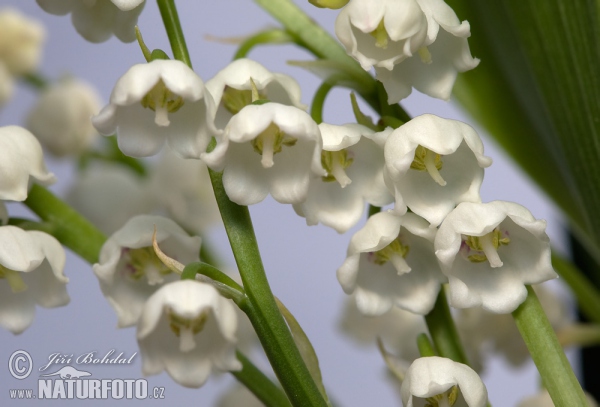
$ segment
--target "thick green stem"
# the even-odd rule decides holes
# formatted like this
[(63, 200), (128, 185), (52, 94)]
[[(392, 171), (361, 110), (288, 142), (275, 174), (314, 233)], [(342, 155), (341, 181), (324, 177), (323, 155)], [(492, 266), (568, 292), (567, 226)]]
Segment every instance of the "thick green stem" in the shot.
[(249, 212), (247, 207), (238, 205), (230, 201), (225, 192), (222, 181), (222, 174), (210, 171), (211, 178), (215, 195), (224, 223), (249, 302), (248, 308), (244, 309), (259, 337), (274, 370), (291, 401), (294, 406), (327, 406), (308, 370), (295, 344), (292, 336), (278, 308), (268, 283), (260, 255)]
[(106, 237), (91, 223), (72, 208), (45, 188), (38, 185), (34, 184), (31, 189), (28, 196), (24, 203), (45, 222), (51, 223), (53, 230), (53, 235), (64, 245), (90, 263), (94, 263), (98, 262), (98, 258), (101, 248), (106, 240)]
[[(268, 282), (261, 259), (248, 208), (231, 202), (227, 196), (222, 183), (222, 174), (209, 171), (215, 196), (243, 283), (246, 294), (249, 300), (245, 310), (248, 315), (255, 330), (260, 339), (266, 354), (287, 395), (294, 406), (327, 406), (305, 364), (282, 315), (278, 308)], [(184, 62), (191, 67), (189, 56), (175, 5), (173, 0), (157, 0), (175, 58)]]
[(232, 371), (231, 374), (241, 383), (245, 386), (267, 407), (287, 407), (291, 406), (284, 392), (277, 386), (243, 354), (238, 351), (237, 356), (238, 360), (242, 363), (242, 370), (238, 371)]
[(528, 294), (527, 298), (512, 314), (523, 338), (542, 378), (544, 386), (548, 391), (556, 407), (580, 407), (588, 405), (582, 389), (565, 355), (533, 289), (527, 285)]
[(433, 309), (429, 314), (424, 317), (429, 330), (430, 335), (437, 350), (440, 356), (448, 358), (460, 363), (469, 364), (452, 317), (443, 286), (439, 293)]
[(568, 285), (574, 293), (581, 310), (590, 321), (600, 323), (600, 295), (592, 282), (574, 265), (569, 260), (565, 259), (553, 252), (552, 255), (552, 263), (555, 270)]
[(429, 338), (425, 333), (422, 333), (417, 336), (417, 344), (419, 351), (421, 357), (426, 357), (437, 356), (434, 348)]

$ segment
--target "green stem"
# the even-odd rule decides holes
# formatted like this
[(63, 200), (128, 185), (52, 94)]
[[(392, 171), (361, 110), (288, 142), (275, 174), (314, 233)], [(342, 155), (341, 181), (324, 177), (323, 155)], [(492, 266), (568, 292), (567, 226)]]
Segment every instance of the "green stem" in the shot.
[(275, 28), (273, 29), (265, 30), (253, 35), (242, 42), (234, 56), (234, 60), (245, 58), (252, 49), (258, 45), (263, 44), (282, 44), (295, 42), (295, 40), (289, 33), (281, 29)]
[(96, 227), (67, 204), (43, 187), (34, 184), (31, 189), (27, 198), (24, 203), (45, 222), (52, 224), (54, 230), (52, 234), (55, 237), (64, 245), (87, 261), (92, 264), (98, 262), (98, 256), (106, 238)]
[(238, 371), (232, 371), (231, 374), (241, 383), (245, 386), (267, 407), (289, 407), (291, 405), (284, 392), (276, 385), (242, 353), (237, 350), (237, 358), (242, 364), (242, 370)]
[(588, 405), (582, 389), (565, 355), (533, 289), (527, 285), (528, 295), (526, 299), (512, 314), (523, 338), (542, 378), (544, 386), (548, 391), (556, 407), (579, 407)]
[(318, 124), (323, 123), (323, 109), (325, 100), (330, 91), (333, 87), (333, 85), (327, 82), (323, 82), (316, 92), (314, 96), (312, 101), (310, 114), (314, 121)]
[(191, 61), (185, 41), (184, 35), (182, 30), (174, 0), (157, 0), (158, 5), (165, 28), (166, 29), (173, 55), (175, 59), (183, 62), (191, 68), (192, 66)]
[(230, 277), (220, 270), (210, 264), (198, 262), (186, 265), (181, 275), (181, 279), (195, 279), (196, 274), (201, 274), (206, 276), (216, 281), (226, 285), (236, 290), (242, 294), (245, 294), (243, 286), (242, 287)]
[(439, 293), (433, 309), (429, 314), (424, 317), (429, 330), (430, 335), (437, 350), (442, 357), (449, 358), (457, 362), (465, 364), (469, 364), (450, 311), (443, 286)]
[(377, 213), (381, 212), (381, 207), (376, 206), (372, 205), (369, 205), (368, 210), (368, 217), (370, 217)]
[(55, 231), (55, 227), (52, 224), (44, 222), (38, 222), (27, 219), (20, 218), (16, 218), (10, 217), (8, 223), (8, 225), (16, 226), (24, 230), (34, 230), (44, 232), (50, 235), (53, 235)]
[[(268, 282), (261, 259), (248, 208), (231, 202), (225, 192), (222, 181), (222, 174), (209, 170), (216, 199), (248, 299), (245, 311), (248, 315), (272, 366), (290, 400), (294, 406), (327, 406), (305, 364), (282, 315), (278, 308)], [(157, 0), (175, 58), (184, 62), (191, 67), (191, 63), (178, 17), (176, 8), (173, 0)]]
[(288, 328), (278, 308), (268, 283), (260, 255), (249, 212), (247, 207), (238, 205), (230, 201), (225, 192), (222, 181), (222, 174), (211, 170), (210, 174), (216, 198), (248, 299), (248, 304), (243, 310), (248, 316), (261, 341), (266, 354), (274, 370), (291, 401), (294, 406), (327, 406), (307, 368)]
[(426, 357), (437, 356), (432, 343), (429, 338), (425, 333), (422, 333), (417, 336), (417, 344), (419, 351), (421, 357)]
[(554, 250), (552, 253), (552, 264), (556, 272), (564, 279), (575, 295), (581, 310), (590, 321), (600, 323), (600, 295), (592, 282), (572, 263), (566, 259), (561, 257)]

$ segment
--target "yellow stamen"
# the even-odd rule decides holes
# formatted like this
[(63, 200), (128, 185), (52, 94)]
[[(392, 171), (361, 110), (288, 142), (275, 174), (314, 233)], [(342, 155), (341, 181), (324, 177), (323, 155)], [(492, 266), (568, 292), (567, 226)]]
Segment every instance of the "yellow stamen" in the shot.
[(456, 402), (458, 398), (458, 393), (459, 391), (458, 386), (453, 386), (447, 391), (438, 395), (426, 398), (426, 402), (424, 407), (449, 407), (453, 406)]
[(432, 62), (432, 57), (430, 52), (427, 47), (423, 47), (418, 50), (418, 54), (421, 60), (424, 64), (431, 64)]
[(283, 146), (293, 146), (297, 141), (298, 139), (288, 136), (280, 130), (278, 126), (273, 123), (271, 123), (266, 129), (253, 140), (250, 142), (256, 152), (262, 155), (261, 163), (264, 168), (271, 168), (274, 164), (273, 158), (275, 154), (282, 151)]
[(25, 291), (28, 287), (23, 280), (20, 272), (12, 270), (0, 265), (0, 278), (6, 279), (13, 293), (17, 293)]
[(498, 254), (497, 250), (500, 246), (509, 244), (511, 240), (507, 237), (502, 237), (502, 233), (497, 227), (495, 230), (483, 236), (466, 236), (465, 242), (469, 249), (477, 253), (471, 254), (470, 252), (467, 257), (469, 261), (476, 263), (488, 261), (493, 268), (501, 267), (503, 264)]
[(165, 127), (170, 124), (168, 113), (174, 113), (182, 107), (184, 103), (182, 97), (173, 94), (165, 85), (162, 80), (159, 80), (155, 86), (142, 98), (141, 103), (143, 107), (151, 109), (155, 112), (155, 122), (158, 126)]
[(407, 273), (411, 271), (411, 267), (407, 263), (405, 259), (409, 252), (410, 248), (407, 244), (403, 244), (400, 240), (400, 236), (393, 240), (389, 245), (378, 251), (371, 253), (371, 258), (374, 263), (379, 265), (383, 265), (390, 261), (399, 275)]
[(387, 49), (388, 45), (388, 41), (389, 37), (384, 25), (384, 20), (382, 19), (375, 30), (370, 33), (370, 35), (374, 37), (376, 41), (375, 45), (379, 48), (386, 49)]
[(342, 189), (352, 182), (344, 170), (353, 164), (353, 158), (348, 156), (347, 150), (343, 149), (339, 151), (322, 151), (321, 158), (322, 167), (327, 171), (327, 175), (322, 177), (323, 181), (328, 182), (338, 181)]
[(208, 310), (203, 311), (195, 318), (184, 318), (176, 314), (170, 309), (168, 312), (171, 330), (180, 338), (180, 350), (183, 352), (188, 352), (194, 349), (196, 345), (194, 340), (194, 336), (203, 330), (205, 324), (208, 318)]
[(439, 172), (443, 166), (441, 155), (434, 152), (420, 145), (415, 149), (415, 155), (410, 167), (412, 169), (420, 171), (427, 171), (435, 182), (444, 187), (447, 184)]

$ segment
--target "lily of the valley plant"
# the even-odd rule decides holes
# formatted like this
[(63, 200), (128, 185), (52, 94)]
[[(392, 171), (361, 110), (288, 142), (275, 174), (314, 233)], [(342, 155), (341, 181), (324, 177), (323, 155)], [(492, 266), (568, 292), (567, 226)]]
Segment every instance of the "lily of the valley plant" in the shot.
[[(17, 335), (33, 323), (36, 304), (49, 309), (68, 304), (64, 246), (87, 261), (101, 291), (112, 308), (119, 328), (135, 326), (144, 376), (166, 372), (180, 386), (202, 387), (217, 372), (229, 372), (241, 382), (218, 405), (331, 406), (342, 389), (330, 389), (310, 339), (281, 296), (272, 291), (267, 277), (287, 270), (265, 270), (258, 246), (268, 258), (270, 249), (257, 243), (248, 206), (261, 204), (269, 196), (303, 218), (308, 227), (321, 224), (349, 237), (347, 253), (329, 252), (340, 266), (330, 270), (347, 296), (339, 325), (352, 340), (377, 349), (404, 406), (505, 406), (503, 399), (490, 399), (482, 377), (490, 353), (501, 354), (516, 366), (531, 355), (541, 375), (539, 395), (525, 400), (519, 406), (595, 406), (592, 395), (585, 394), (562, 350), (564, 346), (600, 344), (600, 297), (593, 281), (565, 259), (553, 254), (545, 223), (518, 202), (486, 201), (480, 196), (486, 169), (493, 164), (475, 127), (487, 129), (559, 205), (592, 258), (600, 259), (594, 208), (600, 177), (590, 179), (600, 155), (593, 129), (563, 141), (561, 119), (567, 121), (576, 133), (599, 122), (597, 77), (585, 77), (594, 46), (565, 50), (556, 38), (566, 37), (570, 44), (586, 43), (567, 27), (592, 25), (583, 5), (561, 0), (559, 8), (527, 0), (499, 11), (491, 3), (460, 0), (310, 0), (317, 7), (338, 10), (334, 27), (321, 27), (290, 0), (256, 0), (281, 25), (242, 38), (233, 61), (209, 80), (202, 80), (203, 65), (192, 67), (189, 54), (210, 58), (203, 50), (187, 48), (185, 37), (206, 34), (180, 24), (175, 0), (156, 0), (171, 49), (154, 49), (141, 34), (156, 27), (136, 27), (139, 16), (152, 5), (143, 0), (36, 0), (43, 11), (60, 16), (69, 15), (76, 32), (93, 44), (117, 37), (140, 61), (117, 75), (108, 103), (103, 107), (93, 86), (73, 77), (46, 80), (39, 65), (44, 29), (13, 10), (0, 10), (0, 104), (11, 103), (17, 81), (33, 85), (38, 97), (23, 127), (13, 123), (0, 128), (0, 325)], [(302, 103), (301, 86), (291, 75), (275, 72), (247, 55), (255, 46), (291, 43), (316, 56), (314, 61), (293, 62), (319, 75), (323, 81), (309, 107)], [(450, 100), (455, 95), (478, 122), (470, 124), (426, 113), (412, 119), (402, 107), (413, 89), (435, 99)], [(45, 188), (57, 180), (44, 164), (44, 152), (76, 163), (77, 175), (64, 200)], [(572, 322), (554, 292), (540, 285), (561, 275), (590, 324)], [(212, 248), (210, 230), (225, 227), (236, 263), (226, 264)], [(565, 80), (554, 78), (553, 86), (563, 91), (559, 98), (545, 87), (546, 77), (570, 62), (575, 65)], [(533, 43), (543, 51), (513, 70), (503, 57), (510, 49), (527, 59)], [(348, 104), (325, 109), (326, 97), (333, 88), (348, 93)], [(558, 12), (568, 23), (543, 25), (554, 29), (553, 36), (533, 35), (540, 20), (552, 21)], [(247, 351), (263, 352), (273, 370), (256, 366)], [(13, 216), (12, 209), (21, 202), (34, 213), (26, 218)], [(538, 166), (537, 161), (576, 165), (572, 171)], [(489, 15), (514, 18), (516, 28), (493, 23)], [(342, 109), (353, 110), (353, 122), (335, 117)], [(570, 92), (579, 83), (588, 83), (595, 92)], [(554, 190), (566, 179), (570, 194)], [(521, 15), (534, 14), (529, 26), (521, 24)], [(275, 218), (278, 231), (285, 234), (286, 223)], [(553, 102), (567, 100), (558, 116)], [(539, 70), (539, 59), (550, 65)]]

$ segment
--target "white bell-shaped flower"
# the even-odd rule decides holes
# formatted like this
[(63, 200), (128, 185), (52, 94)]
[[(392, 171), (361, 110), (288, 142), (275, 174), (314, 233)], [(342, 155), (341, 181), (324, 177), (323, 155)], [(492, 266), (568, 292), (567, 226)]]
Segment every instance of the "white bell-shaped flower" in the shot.
[(206, 232), (210, 227), (220, 223), (221, 219), (212, 188), (206, 165), (201, 160), (183, 159), (166, 150), (164, 155), (153, 169), (149, 181), (149, 192), (160, 209), (166, 210), (170, 217), (180, 224), (185, 226), (187, 230), (197, 233)]
[(343, 313), (338, 324), (342, 331), (350, 337), (357, 343), (366, 346), (371, 347), (376, 343), (378, 338), (388, 347), (389, 346), (398, 357), (406, 361), (411, 362), (420, 356), (417, 344), (417, 335), (428, 332), (424, 318), (420, 315), (394, 307), (382, 315), (372, 316), (365, 315), (357, 308), (355, 299), (351, 296), (344, 302)]
[(234, 114), (238, 113), (242, 108), (252, 103), (252, 97), (253, 83), (261, 98), (286, 105), (295, 106), (306, 111), (306, 106), (301, 103), (301, 89), (296, 80), (287, 75), (279, 73), (273, 73), (257, 62), (250, 59), (243, 58), (234, 61), (220, 71), (210, 80), (206, 82), (206, 88), (213, 96), (217, 109), (215, 121), (217, 127), (222, 130)]
[(46, 36), (44, 27), (39, 23), (24, 16), (16, 10), (9, 8), (5, 8), (0, 11), (0, 61), (11, 75), (16, 77), (36, 71), (38, 67), (41, 57), (42, 46)]
[(148, 186), (147, 181), (133, 173), (130, 169), (117, 165), (102, 165), (88, 168), (85, 172), (79, 173), (77, 178), (68, 191), (66, 197), (66, 201), (104, 233), (110, 235), (119, 229), (131, 218), (137, 215), (150, 213), (154, 211), (158, 205), (154, 195)]
[(235, 354), (237, 322), (236, 311), (231, 301), (222, 297), (212, 285), (192, 280), (182, 280), (165, 285), (150, 297), (145, 305), (137, 327), (137, 337), (142, 356), (142, 370), (145, 375), (154, 375), (166, 370), (175, 381), (186, 387), (200, 387), (205, 383), (212, 370), (213, 366), (222, 371), (240, 370), (242, 367)]
[(439, 225), (445, 217), (459, 202), (481, 202), (480, 189), (484, 175), (484, 168), (490, 166), (492, 162), (490, 158), (483, 155), (483, 143), (474, 129), (461, 121), (445, 119), (429, 114), (425, 114), (417, 117), (393, 131), (388, 138), (384, 148), (386, 166), (384, 172), (386, 184), (395, 196), (395, 211), (399, 214), (405, 213), (408, 207), (415, 213), (429, 221), (433, 227)]
[(87, 149), (98, 134), (91, 122), (91, 117), (99, 112), (101, 105), (100, 98), (95, 89), (88, 84), (79, 80), (67, 78), (43, 90), (36, 104), (30, 112), (27, 119), (27, 126), (50, 152), (58, 156), (72, 155), (81, 153)]
[(355, 58), (366, 71), (377, 65), (391, 70), (394, 65), (411, 56), (421, 48), (426, 41), (428, 32), (428, 20), (417, 0), (385, 0), (381, 1), (359, 0), (351, 0), (340, 12), (335, 23), (335, 31), (338, 38), (345, 47), (348, 54)]
[(138, 18), (145, 4), (145, 0), (36, 0), (39, 6), (47, 12), (56, 15), (65, 15), (70, 13), (72, 22), (77, 32), (88, 41), (95, 43), (107, 41), (113, 35), (125, 42), (131, 42), (136, 39), (135, 28)]
[(212, 137), (218, 133), (214, 125), (215, 106), (212, 97), (205, 89), (201, 78), (183, 62), (175, 60), (155, 60), (149, 63), (134, 65), (118, 80), (112, 92), (109, 104), (103, 108), (99, 114), (91, 119), (93, 124), (101, 134), (110, 135), (116, 132), (120, 149), (127, 155), (135, 157), (146, 157), (158, 153), (166, 142), (176, 154), (184, 158), (198, 158), (206, 149)]
[(357, 223), (364, 214), (365, 202), (380, 207), (391, 203), (393, 199), (386, 188), (383, 178), (384, 157), (382, 148), (388, 133), (375, 133), (366, 127), (358, 124), (348, 124), (341, 126), (323, 123), (319, 125), (323, 141), (323, 150), (321, 154), (321, 162), (328, 174), (323, 177), (313, 177), (307, 197), (303, 203), (294, 205), (295, 212), (306, 218), (307, 225), (315, 225), (320, 222), (341, 233), (345, 232)]
[(0, 325), (17, 335), (22, 332), (33, 323), (36, 303), (45, 308), (51, 308), (66, 305), (70, 300), (66, 290), (68, 279), (63, 273), (66, 258), (64, 250), (61, 245), (54, 237), (39, 231), (25, 231), (14, 226), (0, 226)]
[(247, 407), (264, 407), (264, 404), (245, 386), (238, 382), (236, 382), (225, 391), (219, 398), (218, 402), (216, 403), (216, 407), (238, 407), (242, 406)]
[(549, 239), (545, 231), (547, 223), (543, 220), (536, 220), (529, 210), (516, 203), (500, 201), (494, 201), (489, 203), (461, 203), (446, 218), (440, 226), (435, 239), (435, 250), (444, 274), (448, 275), (450, 304), (457, 308), (467, 308), (478, 306), (495, 313), (509, 313), (515, 310), (525, 299), (527, 295), (526, 284), (537, 284), (557, 277), (551, 264)]
[(318, 126), (307, 113), (295, 107), (270, 102), (259, 105), (248, 105), (232, 117), (225, 129), (222, 139), (211, 153), (203, 155), (202, 159), (214, 170), (219, 171), (223, 170), (223, 184), (229, 199), (240, 205), (250, 205), (263, 201), (269, 193), (279, 203), (296, 204), (306, 200), (311, 175), (326, 176), (321, 164), (322, 141)]
[(404, 407), (418, 407), (426, 405), (438, 407), (484, 407), (487, 402), (487, 390), (481, 379), (473, 369), (466, 365), (444, 358), (435, 356), (420, 358), (414, 361), (408, 369), (400, 391)]
[(22, 127), (14, 126), (0, 127), (0, 200), (6, 200), (21, 201), (26, 200), (30, 183), (33, 180), (43, 185), (50, 185), (56, 181), (54, 174), (48, 172), (44, 162), (42, 149), (37, 139), (28, 131)]
[(167, 256), (185, 264), (199, 260), (200, 237), (191, 237), (180, 227), (169, 219), (156, 216), (140, 215), (131, 219), (108, 239), (102, 247), (99, 258), (99, 262), (93, 265), (94, 272), (99, 279), (101, 290), (117, 313), (119, 327), (125, 327), (135, 324), (138, 320), (145, 302), (163, 283), (178, 279), (177, 275), (171, 272), (159, 259), (154, 252), (152, 245), (152, 237), (156, 226), (156, 239), (161, 249)]
[(347, 295), (355, 292), (358, 309), (366, 315), (380, 315), (388, 311), (395, 305), (410, 312), (425, 315), (432, 309), (441, 286), (446, 280), (440, 270), (433, 251), (433, 243), (436, 231), (426, 221), (411, 213), (401, 217), (389, 212), (380, 212), (370, 217), (365, 226), (354, 235), (350, 242), (346, 259), (337, 272), (337, 278)]

